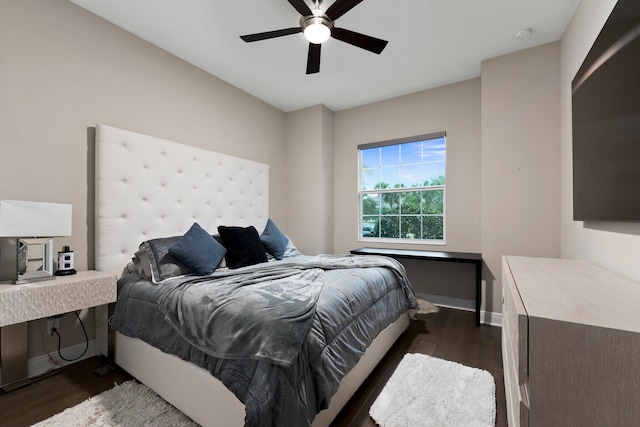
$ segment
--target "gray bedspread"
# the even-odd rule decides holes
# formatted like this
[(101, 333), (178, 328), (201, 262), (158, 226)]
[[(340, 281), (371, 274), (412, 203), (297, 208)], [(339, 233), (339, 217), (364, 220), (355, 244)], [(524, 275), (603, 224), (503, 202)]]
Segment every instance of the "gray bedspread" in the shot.
[(319, 411), (327, 407), (341, 380), (356, 363), (375, 337), (401, 314), (417, 305), (411, 286), (406, 279), (402, 265), (390, 258), (367, 256), (325, 256), (299, 257), (239, 269), (216, 272), (206, 280), (192, 277), (176, 278), (160, 285), (152, 285), (135, 274), (120, 279), (118, 301), (111, 325), (123, 334), (142, 339), (148, 343), (207, 369), (218, 378), (246, 405), (245, 426), (309, 426)]

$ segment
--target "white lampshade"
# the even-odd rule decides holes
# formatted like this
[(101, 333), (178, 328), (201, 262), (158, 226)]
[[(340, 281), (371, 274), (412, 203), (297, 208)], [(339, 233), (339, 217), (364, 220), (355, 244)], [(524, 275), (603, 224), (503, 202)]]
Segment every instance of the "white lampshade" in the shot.
[(71, 236), (72, 226), (72, 204), (67, 204), (9, 200), (0, 200), (0, 237), (54, 237)]

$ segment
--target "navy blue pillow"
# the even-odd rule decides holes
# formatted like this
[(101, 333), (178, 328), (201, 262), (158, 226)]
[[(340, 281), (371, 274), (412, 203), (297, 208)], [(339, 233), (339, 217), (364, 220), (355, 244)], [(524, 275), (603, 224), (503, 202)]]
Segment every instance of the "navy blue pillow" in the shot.
[(283, 233), (271, 219), (268, 219), (266, 226), (260, 237), (263, 245), (267, 252), (272, 255), (275, 259), (279, 260), (283, 259), (288, 246), (289, 240), (287, 236)]
[(213, 272), (225, 255), (227, 249), (204, 230), (200, 227), (198, 223), (194, 223), (184, 236), (169, 248), (169, 252), (189, 268), (197, 275), (208, 275)]
[(267, 262), (267, 256), (259, 235), (255, 227), (219, 226), (218, 232), (227, 251), (225, 256), (227, 265), (230, 269), (233, 269), (260, 263)]

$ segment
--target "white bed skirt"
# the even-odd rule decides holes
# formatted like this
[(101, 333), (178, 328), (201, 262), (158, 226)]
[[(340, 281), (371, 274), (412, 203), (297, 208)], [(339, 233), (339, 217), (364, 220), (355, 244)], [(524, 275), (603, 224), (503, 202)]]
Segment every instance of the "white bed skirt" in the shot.
[[(196, 422), (205, 427), (228, 427), (244, 425), (245, 412), (243, 404), (217, 379), (206, 370), (172, 355), (163, 352), (141, 340), (128, 337), (116, 332), (115, 356), (117, 364)], [(403, 314), (400, 318), (383, 330), (368, 349), (358, 363), (345, 377), (341, 383), (328, 408), (320, 412), (313, 423), (313, 427), (327, 427), (332, 421), (407, 327), (409, 322), (408, 314)]]

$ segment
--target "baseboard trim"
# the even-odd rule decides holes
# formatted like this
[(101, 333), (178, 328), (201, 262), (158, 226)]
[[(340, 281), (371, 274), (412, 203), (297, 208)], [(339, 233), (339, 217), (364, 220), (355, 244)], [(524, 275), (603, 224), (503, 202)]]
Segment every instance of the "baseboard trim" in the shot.
[[(46, 354), (34, 357), (27, 360), (27, 376), (32, 379), (74, 363), (87, 359), (96, 355), (95, 340), (90, 340), (86, 353), (78, 359), (73, 361), (63, 361), (58, 355), (57, 350), (52, 352), (51, 353), (51, 357), (59, 364), (55, 364), (50, 361), (49, 355)], [(63, 356), (69, 359), (77, 357), (84, 351), (86, 344), (83, 343), (61, 349)], [(0, 382), (2, 377), (2, 371), (0, 367)]]
[[(431, 294), (417, 293), (416, 295), (438, 306), (442, 307), (475, 312), (475, 300), (464, 299)], [(481, 310), (480, 315), (481, 323), (500, 327), (502, 326), (502, 313), (498, 313)]]

